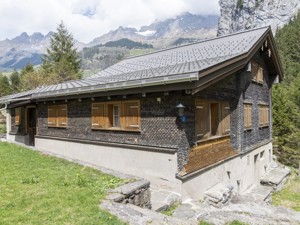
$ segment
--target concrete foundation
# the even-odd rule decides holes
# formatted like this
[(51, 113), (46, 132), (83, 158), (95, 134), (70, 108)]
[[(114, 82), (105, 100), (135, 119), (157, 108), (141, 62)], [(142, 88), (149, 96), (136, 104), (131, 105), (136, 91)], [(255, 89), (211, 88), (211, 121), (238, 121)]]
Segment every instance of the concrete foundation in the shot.
[(177, 153), (173, 152), (163, 152), (147, 150), (143, 150), (115, 147), (73, 142), (63, 140), (59, 140), (40, 138), (35, 138), (35, 147), (44, 150), (60, 155), (83, 161), (89, 163), (94, 164), (118, 171), (147, 179), (154, 185), (164, 185), (169, 189), (176, 191), (179, 191), (180, 181), (176, 179), (175, 175), (177, 171)]

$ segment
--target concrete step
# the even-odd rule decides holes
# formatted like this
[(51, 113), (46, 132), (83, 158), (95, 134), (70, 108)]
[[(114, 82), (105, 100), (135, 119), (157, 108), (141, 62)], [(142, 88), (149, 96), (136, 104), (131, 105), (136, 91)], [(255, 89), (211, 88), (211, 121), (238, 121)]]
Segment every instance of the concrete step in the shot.
[(269, 186), (273, 188), (275, 192), (276, 191), (279, 191), (282, 187), (284, 185), (285, 181), (288, 177), (290, 173), (290, 169), (289, 169), (286, 167), (281, 167), (277, 166), (279, 167), (273, 168), (272, 168), (265, 176), (261, 178), (260, 183), (265, 186)]

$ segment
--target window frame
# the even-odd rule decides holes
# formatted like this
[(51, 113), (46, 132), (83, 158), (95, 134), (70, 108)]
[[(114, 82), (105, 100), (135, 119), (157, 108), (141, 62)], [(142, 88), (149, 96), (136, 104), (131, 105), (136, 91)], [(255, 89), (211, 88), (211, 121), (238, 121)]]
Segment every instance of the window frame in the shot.
[[(47, 123), (48, 127), (61, 128), (67, 128), (68, 126), (68, 109), (67, 104), (56, 104), (54, 105), (48, 105), (48, 114), (47, 119), (48, 117), (48, 121)], [(52, 112), (50, 115), (50, 111), (52, 111)], [(62, 112), (65, 111), (64, 113)], [(51, 122), (49, 121), (52, 120)], [(51, 115), (51, 117), (49, 116)], [(64, 114), (66, 115), (63, 115)], [(62, 121), (64, 122), (61, 122)]]
[[(195, 132), (196, 142), (206, 141), (210, 139), (220, 138), (226, 136), (230, 136), (230, 106), (229, 101), (204, 100), (200, 99), (195, 99)], [(217, 112), (217, 122), (212, 120), (212, 111)], [(200, 112), (197, 112), (197, 110), (205, 110), (201, 114), (208, 119), (201, 120)], [(214, 128), (215, 132), (213, 135), (213, 123), (216, 122)], [(217, 109), (215, 107), (217, 103)], [(200, 131), (204, 131), (203, 133)], [(200, 116), (200, 118), (197, 117)]]
[[(91, 127), (92, 125), (92, 130), (109, 130), (122, 131), (139, 132), (141, 131), (140, 114), (140, 100), (129, 100), (125, 101), (121, 101), (99, 102), (95, 102), (91, 104), (92, 110), (92, 122)], [(95, 107), (95, 105), (101, 105), (104, 107), (103, 114), (102, 124), (93, 124), (93, 121), (96, 121), (99, 116), (94, 114), (93, 107)], [(126, 112), (126, 105), (128, 104), (130, 108), (133, 103), (132, 107), (137, 108), (136, 116), (128, 116)], [(137, 124), (131, 125), (129, 124), (130, 118), (135, 117), (136, 117), (136, 120)], [(115, 117), (118, 116), (119, 124), (115, 124)], [(115, 107), (118, 107), (118, 115), (115, 114)]]

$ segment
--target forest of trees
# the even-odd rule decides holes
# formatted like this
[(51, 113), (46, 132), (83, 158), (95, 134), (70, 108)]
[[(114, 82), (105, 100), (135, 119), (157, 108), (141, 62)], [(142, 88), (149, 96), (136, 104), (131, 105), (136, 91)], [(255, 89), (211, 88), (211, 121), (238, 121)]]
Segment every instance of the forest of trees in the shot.
[(300, 160), (300, 37), (300, 12), (298, 16), (291, 20), (289, 24), (285, 25), (282, 29), (278, 30), (275, 37), (276, 43), (284, 70), (285, 79), (280, 85), (275, 85), (273, 92), (273, 122), (274, 138), (276, 149), (275, 153), (278, 157), (279, 161), (286, 165), (298, 167)]

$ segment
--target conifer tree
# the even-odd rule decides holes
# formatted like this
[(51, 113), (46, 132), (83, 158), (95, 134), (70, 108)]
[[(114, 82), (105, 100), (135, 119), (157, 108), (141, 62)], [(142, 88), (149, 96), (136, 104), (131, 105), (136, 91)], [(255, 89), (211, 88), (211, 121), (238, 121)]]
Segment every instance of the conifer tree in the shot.
[(20, 76), (18, 71), (14, 70), (14, 71), (10, 76), (10, 81), (11, 85), (10, 85), (12, 92), (13, 93), (17, 93), (20, 89), (20, 83), (21, 81)]
[(7, 77), (8, 76), (2, 75), (0, 72), (0, 96), (5, 96), (10, 94), (11, 92), (9, 80)]
[(67, 29), (62, 21), (58, 26), (56, 32), (52, 35), (51, 39), (50, 46), (47, 50), (47, 54), (42, 57), (43, 63), (42, 67), (49, 76), (59, 77), (58, 83), (59, 82), (76, 79), (81, 79), (81, 71), (80, 67), (81, 63), (77, 50), (74, 46), (74, 40), (71, 33)]
[(277, 31), (275, 39), (282, 63), (284, 68), (285, 80), (278, 86), (273, 89), (273, 126), (275, 142), (277, 146), (275, 154), (277, 154), (279, 161), (287, 165), (298, 167), (300, 160), (300, 38), (300, 12), (297, 17), (296, 17), (288, 24), (281, 29)]

